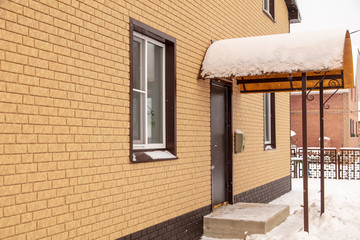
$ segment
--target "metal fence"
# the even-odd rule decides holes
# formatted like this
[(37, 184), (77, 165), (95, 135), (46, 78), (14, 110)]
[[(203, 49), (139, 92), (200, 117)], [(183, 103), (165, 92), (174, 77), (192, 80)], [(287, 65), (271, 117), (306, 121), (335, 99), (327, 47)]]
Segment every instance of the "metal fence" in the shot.
[(338, 160), (338, 163), (339, 179), (343, 179), (358, 180), (360, 179), (360, 167), (359, 169), (360, 162), (359, 164), (360, 149), (345, 148), (341, 148)]
[[(360, 180), (360, 148), (340, 148), (340, 152), (337, 152), (336, 148), (324, 148), (324, 177), (327, 179), (343, 179)], [(308, 147), (308, 174), (309, 178), (320, 178), (320, 148)], [(293, 178), (302, 178), (302, 166), (303, 148), (291, 148), (291, 173)]]

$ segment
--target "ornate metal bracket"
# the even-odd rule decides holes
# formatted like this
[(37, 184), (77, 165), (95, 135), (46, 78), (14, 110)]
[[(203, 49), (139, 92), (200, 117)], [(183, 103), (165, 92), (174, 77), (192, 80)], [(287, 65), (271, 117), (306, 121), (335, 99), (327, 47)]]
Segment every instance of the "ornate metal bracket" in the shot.
[(242, 76), (241, 80), (242, 78), (243, 87), (243, 91), (246, 92), (245, 84), (244, 79)]
[(290, 73), (288, 78), (290, 82), (291, 91), (292, 90), (294, 90), (293, 83), (293, 77), (291, 75)]
[(341, 84), (340, 86), (340, 82), (336, 79), (331, 79), (328, 84), (330, 88), (331, 87), (337, 87), (337, 88), (331, 96), (330, 94), (330, 96), (323, 104), (323, 108), (325, 109), (329, 109), (330, 107), (330, 105), (326, 104), (337, 92), (340, 88)]
[[(313, 101), (314, 100), (314, 96), (309, 94), (325, 79), (327, 74), (327, 71), (325, 71), (325, 73), (323, 77), (315, 84), (313, 88), (308, 91), (306, 95), (306, 99), (309, 101)], [(320, 71), (319, 74), (321, 73)]]

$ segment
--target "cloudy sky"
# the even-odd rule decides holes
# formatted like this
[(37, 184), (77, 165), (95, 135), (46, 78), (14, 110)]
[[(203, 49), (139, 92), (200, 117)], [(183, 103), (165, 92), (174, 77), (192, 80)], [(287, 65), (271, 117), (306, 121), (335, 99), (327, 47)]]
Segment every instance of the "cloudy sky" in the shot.
[[(298, 24), (291, 24), (291, 32), (299, 32), (316, 30), (327, 29), (333, 29), (344, 28), (349, 30), (349, 33), (360, 29), (360, 0), (297, 0), (300, 11), (302, 18), (302, 22)], [(356, 51), (360, 46), (360, 31), (351, 35), (353, 49), (353, 53), (356, 53)]]
[[(291, 24), (291, 32), (299, 31), (316, 30), (323, 29), (346, 28), (351, 32), (360, 29), (360, 0), (297, 0), (302, 18), (302, 22), (299, 24)], [(360, 32), (351, 35), (353, 43), (360, 46)]]
[[(297, 1), (302, 19), (302, 23), (291, 24), (291, 32), (298, 32), (329, 29), (335, 29), (344, 28), (349, 30), (349, 33), (360, 29), (360, 0), (295, 0)], [(360, 47), (360, 31), (350, 35), (352, 41), (354, 65), (354, 73), (356, 70), (357, 52)], [(358, 88), (358, 93), (360, 96), (360, 88)], [(358, 119), (360, 122), (360, 113)], [(360, 107), (360, 100), (359, 105)]]

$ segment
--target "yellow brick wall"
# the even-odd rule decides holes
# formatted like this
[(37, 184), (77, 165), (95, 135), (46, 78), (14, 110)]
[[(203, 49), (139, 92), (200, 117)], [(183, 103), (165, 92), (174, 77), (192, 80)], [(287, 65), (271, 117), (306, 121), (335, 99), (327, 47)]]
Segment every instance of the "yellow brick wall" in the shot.
[(290, 116), (289, 112), (290, 98), (289, 93), (275, 93), (276, 134), (276, 149), (264, 151), (263, 114), (263, 94), (238, 94), (238, 86), (234, 86), (234, 102), (233, 115), (234, 123), (233, 128), (238, 129), (245, 133), (246, 139), (245, 151), (244, 152), (233, 155), (234, 173), (234, 193), (237, 194), (265, 184), (283, 177), (290, 175)]
[[(210, 93), (209, 82), (197, 79), (202, 59), (211, 40), (287, 32), (289, 28), (286, 6), (284, 0), (276, 0), (276, 23), (272, 21), (262, 12), (262, 0), (187, 1), (43, 0), (1, 0), (0, 8), (0, 237), (7, 239), (114, 239), (210, 204), (211, 200), (210, 161)], [(129, 164), (129, 17), (136, 19), (177, 39), (177, 134), (178, 160), (137, 164)], [(277, 94), (277, 150), (264, 152), (262, 140), (262, 95), (240, 95), (234, 85), (234, 128), (243, 129), (247, 135), (246, 152), (234, 156), (234, 181), (235, 194), (289, 174), (289, 168), (284, 163), (289, 152), (288, 94)], [(258, 106), (254, 112), (254, 101)], [(249, 116), (256, 120), (250, 122)]]

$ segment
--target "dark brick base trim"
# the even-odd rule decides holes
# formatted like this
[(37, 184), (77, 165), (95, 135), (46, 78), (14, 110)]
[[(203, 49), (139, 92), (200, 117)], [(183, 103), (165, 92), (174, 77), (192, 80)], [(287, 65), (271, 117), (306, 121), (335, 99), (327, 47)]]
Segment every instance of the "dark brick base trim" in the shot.
[(189, 240), (200, 239), (203, 233), (203, 216), (207, 215), (211, 213), (211, 205), (204, 207), (188, 213), (169, 220), (150, 227), (142, 230), (120, 238), (116, 240)]
[(241, 202), (264, 203), (267, 203), (273, 200), (290, 191), (291, 191), (291, 177), (290, 175), (285, 177), (266, 184), (247, 191), (234, 196), (234, 203)]

